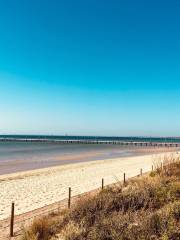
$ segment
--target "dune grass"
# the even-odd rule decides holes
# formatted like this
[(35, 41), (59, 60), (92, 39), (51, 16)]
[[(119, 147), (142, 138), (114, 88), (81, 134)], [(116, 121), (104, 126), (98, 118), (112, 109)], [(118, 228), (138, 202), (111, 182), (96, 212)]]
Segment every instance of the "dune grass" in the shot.
[(95, 196), (81, 199), (72, 209), (59, 214), (36, 220), (34, 222), (29, 228), (24, 230), (22, 240), (47, 240), (51, 239), (68, 240), (157, 240), (180, 240), (180, 161), (171, 161), (162, 169), (158, 166), (155, 171), (150, 173), (149, 175), (131, 180), (124, 186), (118, 183), (112, 187), (107, 187)]

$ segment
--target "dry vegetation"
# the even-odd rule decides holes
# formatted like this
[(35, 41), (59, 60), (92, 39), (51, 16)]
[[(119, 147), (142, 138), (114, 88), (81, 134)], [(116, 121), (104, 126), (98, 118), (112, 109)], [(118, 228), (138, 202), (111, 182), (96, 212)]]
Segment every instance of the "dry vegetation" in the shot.
[(115, 186), (107, 188), (95, 196), (87, 199), (81, 199), (75, 207), (68, 211), (62, 212), (56, 215), (49, 216), (45, 218), (37, 220), (28, 229), (24, 230), (23, 240), (47, 240), (51, 239), (68, 240), (153, 240), (157, 239), (162, 240), (180, 240), (180, 161), (170, 161), (166, 159), (166, 166), (162, 171), (161, 166), (157, 166), (155, 171), (151, 172), (149, 176), (138, 178), (131, 180), (124, 186), (117, 184)]

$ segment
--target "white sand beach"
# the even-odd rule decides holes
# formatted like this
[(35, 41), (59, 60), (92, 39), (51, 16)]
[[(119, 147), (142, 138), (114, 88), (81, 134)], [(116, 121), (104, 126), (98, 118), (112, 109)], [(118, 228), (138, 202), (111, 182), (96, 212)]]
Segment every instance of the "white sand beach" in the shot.
[(141, 156), (111, 159), (81, 163), (67, 165), (43, 169), (0, 176), (0, 220), (7, 218), (10, 214), (11, 201), (15, 201), (15, 214), (21, 214), (58, 201), (67, 198), (68, 194), (68, 187), (72, 187), (72, 196), (95, 189), (101, 186), (101, 179), (104, 178), (105, 185), (116, 182), (123, 179), (123, 174), (125, 171), (127, 178), (139, 175), (141, 167), (144, 172), (150, 171), (153, 163), (156, 161), (163, 161), (165, 156), (169, 157), (173, 155), (179, 156), (179, 152), (169, 153), (165, 153)]

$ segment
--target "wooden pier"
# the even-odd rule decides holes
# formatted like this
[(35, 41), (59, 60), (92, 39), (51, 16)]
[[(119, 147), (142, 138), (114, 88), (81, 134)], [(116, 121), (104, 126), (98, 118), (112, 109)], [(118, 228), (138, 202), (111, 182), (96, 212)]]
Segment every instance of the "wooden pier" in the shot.
[(15, 141), (18, 142), (41, 142), (50, 143), (69, 144), (106, 144), (126, 146), (132, 146), (151, 147), (180, 147), (180, 142), (167, 142), (143, 141), (139, 142), (141, 141), (134, 142), (136, 141), (125, 141), (115, 140), (117, 141), (109, 140), (88, 140), (82, 139), (84, 140), (70, 140), (52, 139), (35, 139), (15, 138), (0, 138), (0, 141), (3, 142)]

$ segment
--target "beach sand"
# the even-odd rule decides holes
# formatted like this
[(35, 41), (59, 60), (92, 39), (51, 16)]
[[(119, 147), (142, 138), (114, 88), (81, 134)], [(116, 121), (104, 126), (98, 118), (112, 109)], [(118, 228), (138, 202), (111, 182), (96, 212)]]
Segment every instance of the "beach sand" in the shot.
[(123, 174), (125, 171), (127, 178), (139, 175), (141, 167), (144, 172), (150, 171), (153, 163), (156, 161), (163, 161), (165, 156), (169, 157), (173, 155), (179, 156), (179, 152), (170, 153), (161, 153), (149, 155), (132, 157), (128, 157), (116, 158), (105, 160), (80, 163), (72, 164), (61, 166), (23, 172), (5, 175), (0, 176), (0, 220), (7, 218), (10, 214), (10, 210), (11, 202), (15, 201), (15, 214), (17, 215), (51, 204), (60, 200), (67, 198), (68, 194), (68, 188), (72, 187), (72, 196), (95, 189), (101, 186), (101, 179), (104, 178), (105, 185), (119, 181), (123, 179)]

